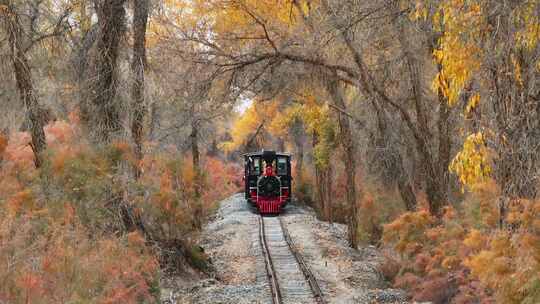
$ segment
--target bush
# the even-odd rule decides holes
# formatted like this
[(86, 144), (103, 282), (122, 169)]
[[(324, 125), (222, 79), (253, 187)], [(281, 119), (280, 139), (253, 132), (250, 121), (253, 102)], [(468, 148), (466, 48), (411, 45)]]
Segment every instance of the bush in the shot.
[[(116, 142), (106, 146), (94, 147), (82, 141), (76, 122), (56, 121), (45, 128), (48, 148), (44, 153), (44, 164), (39, 170), (34, 167), (29, 134), (20, 132), (11, 134), (8, 142), (2, 135), (0, 143), (0, 189), (0, 262), (0, 288), (0, 302), (51, 303), (158, 303), (160, 265), (167, 266), (166, 252), (173, 252), (171, 260), (178, 261), (184, 258), (192, 265), (205, 271), (209, 269), (208, 259), (192, 241), (197, 232), (195, 222), (204, 220), (218, 200), (238, 190), (240, 177), (238, 169), (211, 157), (204, 163), (201, 199), (195, 197), (194, 171), (189, 162), (173, 149), (147, 154), (142, 163), (143, 174), (138, 181), (130, 180), (126, 173), (135, 164), (129, 143)], [(194, 212), (201, 207), (200, 215)]]
[(301, 174), (301, 177), (296, 177), (293, 181), (293, 196), (298, 202), (311, 207), (316, 208), (314, 200), (314, 194), (313, 177), (305, 172)]
[(362, 200), (360, 204), (358, 216), (359, 216), (358, 222), (359, 236), (361, 242), (375, 245), (379, 244), (382, 236), (384, 224), (391, 221), (404, 211), (404, 206), (397, 193), (390, 191), (374, 191), (369, 188), (364, 190), (365, 192)]
[[(72, 302), (115, 303), (142, 303), (157, 302), (158, 263), (140, 234), (134, 233), (119, 237), (108, 235), (90, 236), (85, 228), (80, 223), (73, 207), (66, 203), (62, 217), (50, 212), (45, 208), (34, 208), (22, 207), (15, 212), (3, 209), (1, 214), (0, 229), (0, 260), (6, 262), (0, 264), (0, 302), (13, 303), (49, 303)], [(24, 195), (18, 199), (29, 200), (30, 196)]]
[[(440, 303), (540, 303), (540, 219), (540, 201), (517, 200), (510, 204), (509, 209), (502, 218), (496, 206), (499, 199), (493, 183), (489, 182), (481, 186), (462, 203), (462, 208), (447, 207), (443, 219), (436, 219), (424, 210), (405, 213), (384, 228), (384, 242), (392, 246), (402, 257), (400, 274), (395, 279), (395, 286), (409, 289), (414, 300)], [(499, 220), (506, 225), (499, 227)]]

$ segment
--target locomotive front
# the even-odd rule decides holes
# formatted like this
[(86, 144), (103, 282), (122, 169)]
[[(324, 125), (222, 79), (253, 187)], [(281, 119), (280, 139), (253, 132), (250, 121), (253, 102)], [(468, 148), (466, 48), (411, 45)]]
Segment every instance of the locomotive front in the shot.
[(250, 153), (244, 155), (245, 161), (245, 173), (244, 177), (245, 185), (245, 196), (247, 201), (258, 209), (261, 214), (275, 214), (280, 213), (282, 209), (291, 199), (291, 184), (290, 155), (285, 153), (277, 153), (273, 151), (264, 151), (260, 152)]

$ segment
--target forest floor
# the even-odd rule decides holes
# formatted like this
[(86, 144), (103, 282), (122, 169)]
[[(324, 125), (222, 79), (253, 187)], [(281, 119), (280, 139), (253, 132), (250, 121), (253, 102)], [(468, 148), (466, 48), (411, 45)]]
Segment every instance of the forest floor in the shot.
[[(246, 203), (242, 194), (236, 194), (221, 202), (220, 207), (214, 218), (204, 229), (199, 242), (211, 259), (214, 270), (211, 278), (192, 277), (187, 279), (183, 277), (168, 278), (163, 285), (162, 297), (163, 303), (219, 303), (228, 304), (257, 303), (270, 303), (269, 290), (258, 240), (258, 215)], [(382, 259), (380, 252), (371, 246), (352, 251), (346, 244), (346, 226), (339, 224), (331, 224), (317, 220), (313, 211), (308, 208), (290, 204), (281, 216), (293, 240), (319, 282), (327, 303), (406, 303), (404, 291), (390, 288), (378, 269)]]

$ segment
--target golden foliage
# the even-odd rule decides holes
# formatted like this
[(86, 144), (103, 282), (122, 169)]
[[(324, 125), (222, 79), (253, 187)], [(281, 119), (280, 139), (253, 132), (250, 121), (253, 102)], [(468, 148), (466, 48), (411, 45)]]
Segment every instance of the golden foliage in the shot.
[[(160, 239), (176, 241), (194, 231), (194, 171), (189, 161), (181, 162), (182, 156), (173, 148), (161, 153), (149, 153), (143, 161), (143, 175), (133, 184), (134, 193), (125, 193), (125, 186), (120, 186), (119, 164), (130, 160), (131, 148), (126, 142), (118, 141), (104, 147), (93, 147), (77, 136), (79, 131), (74, 120), (69, 123), (65, 121), (54, 122), (45, 128), (46, 136), (50, 145), (44, 153), (44, 164), (39, 170), (34, 167), (27, 148), (30, 137), (25, 133), (12, 133), (5, 149), (0, 178), (0, 259), (6, 263), (0, 263), (0, 302), (15, 303), (56, 303), (61, 302), (104, 303), (152, 303), (157, 301), (158, 277), (160, 253), (147, 246), (146, 233), (166, 232), (159, 234)], [(204, 182), (214, 182), (211, 193), (203, 189), (201, 205), (204, 209), (199, 217), (206, 217), (216, 201), (238, 190), (238, 168), (233, 168), (217, 159), (206, 159)], [(145, 219), (145, 236), (137, 232), (124, 233), (122, 221), (116, 217), (115, 201), (123, 195), (130, 204), (134, 215)]]
[(466, 114), (470, 114), (479, 104), (480, 100), (480, 96), (478, 93), (474, 93), (469, 99), (466, 106), (465, 113)]
[(279, 109), (280, 103), (277, 101), (269, 101), (265, 102), (253, 102), (240, 118), (235, 121), (230, 133), (232, 140), (221, 144), (220, 146), (224, 151), (229, 152), (238, 149), (247, 143), (255, 134), (255, 132), (259, 131), (259, 135), (252, 139), (256, 141), (260, 144), (264, 144), (264, 139), (261, 135), (262, 129), (271, 124), (272, 119), (278, 116), (277, 114)]
[(536, 1), (528, 0), (530, 1), (525, 1), (520, 5), (517, 8), (513, 13), (512, 19), (518, 28), (516, 35), (516, 43), (530, 51), (534, 50), (537, 46), (540, 39), (540, 18), (538, 11), (540, 8), (540, 4)]
[[(0, 301), (11, 303), (58, 303), (59, 301), (72, 302), (116, 303), (127, 303), (154, 302), (156, 295), (150, 294), (157, 281), (158, 263), (144, 243), (134, 241), (136, 237), (131, 235), (126, 238), (100, 236), (99, 238), (93, 238), (80, 223), (77, 217), (72, 214), (73, 209), (67, 208), (60, 217), (52, 216), (53, 213), (28, 214), (24, 209), (19, 217), (3, 217), (0, 221), (0, 260), (7, 262), (0, 265), (0, 278), (3, 282), (0, 286)], [(70, 221), (63, 220), (71, 217)]]
[(475, 1), (454, 0), (441, 2), (433, 16), (433, 23), (441, 35), (438, 41), (438, 48), (432, 51), (436, 62), (442, 68), (435, 78), (432, 85), (434, 92), (441, 92), (447, 98), (449, 105), (454, 105), (457, 101), (463, 89), (469, 82), (473, 76), (479, 69), (483, 52), (476, 42), (482, 35), (485, 22), (480, 4)]
[(489, 163), (489, 152), (485, 144), (484, 135), (480, 132), (469, 135), (464, 142), (462, 150), (458, 153), (452, 161), (449, 167), (449, 170), (457, 174), (463, 186), (466, 187), (472, 188), (476, 185), (486, 180), (486, 178), (491, 174), (491, 167)]
[[(215, 0), (213, 1), (199, 1), (196, 5), (198, 14), (212, 16), (215, 22), (212, 30), (219, 34), (224, 34), (232, 32), (239, 34), (249, 34), (252, 36), (256, 34), (262, 34), (263, 30), (258, 22), (266, 23), (269, 26), (279, 27), (284, 30), (297, 23), (300, 13), (296, 5), (294, 5), (294, 1), (288, 0), (271, 1), (269, 0), (239, 0), (231, 1)], [(298, 1), (305, 14), (308, 9), (307, 1)]]
[[(404, 255), (402, 273), (396, 279), (396, 286), (409, 288), (415, 300), (432, 301), (451, 298), (444, 298), (432, 288), (442, 282), (449, 282), (448, 278), (454, 278), (454, 286), (459, 291), (452, 296), (454, 301), (497, 303), (538, 303), (540, 299), (540, 217), (540, 200), (517, 200), (510, 205), (503, 219), (512, 229), (501, 229), (496, 225), (476, 226), (476, 219), (469, 219), (474, 214), (447, 206), (442, 221), (431, 220), (426, 211), (406, 213), (385, 227), (383, 240)], [(492, 200), (481, 204), (492, 210), (498, 208), (496, 203), (497, 195), (485, 195), (480, 200)], [(476, 190), (498, 192), (488, 183)], [(408, 284), (413, 277), (415, 284)], [(463, 204), (472, 203), (467, 201)]]
[(435, 218), (431, 216), (427, 210), (422, 210), (417, 212), (408, 212), (401, 215), (396, 220), (384, 226), (383, 241), (395, 244), (395, 249), (400, 253), (410, 255), (414, 254), (421, 248), (422, 244), (428, 242), (428, 235), (424, 232), (435, 223)]

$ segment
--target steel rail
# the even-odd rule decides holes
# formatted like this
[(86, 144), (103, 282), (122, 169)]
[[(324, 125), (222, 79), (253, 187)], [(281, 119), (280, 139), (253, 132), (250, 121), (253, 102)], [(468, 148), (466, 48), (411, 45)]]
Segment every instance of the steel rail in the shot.
[(270, 287), (272, 295), (272, 304), (282, 304), (282, 298), (280, 289), (275, 270), (273, 264), (271, 256), (269, 252), (267, 243), (266, 238), (263, 215), (259, 216), (259, 237), (260, 243), (265, 260), (265, 266), (267, 275), (270, 282)]
[(305, 278), (309, 285), (316, 301), (319, 304), (326, 304), (323, 295), (322, 291), (319, 286), (318, 282), (308, 266), (303, 259), (301, 255), (298, 251), (288, 231), (280, 216), (279, 221), (285, 240), (287, 243), (290, 250), (293, 254), (300, 268), (303, 273)]

